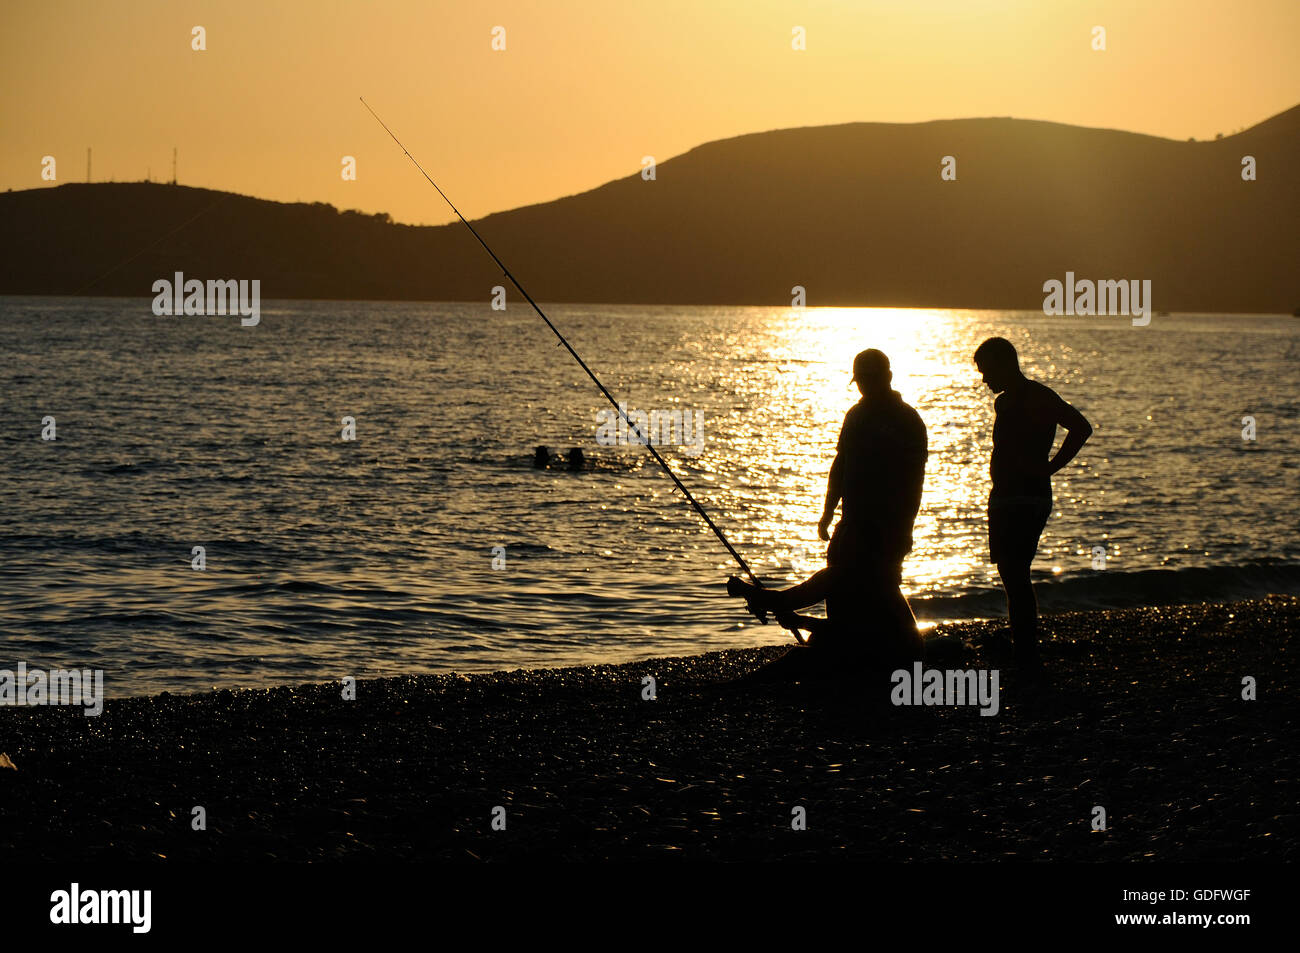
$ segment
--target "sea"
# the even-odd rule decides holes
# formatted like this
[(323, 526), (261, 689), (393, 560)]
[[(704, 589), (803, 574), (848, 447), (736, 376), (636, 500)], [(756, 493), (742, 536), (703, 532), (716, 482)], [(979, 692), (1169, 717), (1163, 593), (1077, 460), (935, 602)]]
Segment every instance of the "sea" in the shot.
[[(611, 405), (528, 304), (264, 301), (255, 327), (234, 316), (154, 316), (150, 299), (0, 297), (0, 669), (100, 669), (108, 698), (388, 676), (596, 664), (790, 642), (789, 633), (750, 617), (723, 587), (738, 565), (645, 448), (609, 425)], [(850, 380), (854, 353), (873, 346), (890, 356), (896, 389), (924, 418), (930, 443), (925, 488), (903, 585), (921, 625), (1004, 616), (1004, 598), (987, 556), (986, 521), (993, 400), (971, 360), (977, 344), (995, 334), (1015, 342), (1025, 371), (1084, 412), (1096, 430), (1076, 461), (1054, 478), (1055, 505), (1033, 569), (1045, 612), (1245, 598), (1300, 591), (1300, 320), (1284, 315), (1156, 314), (1145, 327), (1119, 316), (1056, 316), (1017, 311), (544, 304), (548, 316), (628, 413), (645, 412), (663, 458), (766, 585), (792, 584), (825, 565), (816, 529), (841, 421), (858, 396)], [(570, 471), (559, 456), (581, 448), (585, 467)], [(537, 446), (548, 446), (553, 466), (534, 467)]]

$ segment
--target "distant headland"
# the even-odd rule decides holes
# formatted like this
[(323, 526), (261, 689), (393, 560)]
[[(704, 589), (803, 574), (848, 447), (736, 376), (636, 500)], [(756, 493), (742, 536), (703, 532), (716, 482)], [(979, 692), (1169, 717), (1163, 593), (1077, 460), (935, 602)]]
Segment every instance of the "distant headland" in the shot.
[[(788, 305), (801, 285), (808, 305), (1041, 309), (1044, 282), (1067, 273), (1149, 280), (1157, 310), (1292, 313), (1300, 303), (1300, 105), (1238, 134), (1207, 142), (1182, 142), (1125, 132), (1005, 118), (948, 120), (911, 124), (858, 123), (763, 132), (708, 143), (659, 164), (652, 181), (635, 174), (577, 195), (487, 216), (474, 224), (539, 301), (608, 303)], [(410, 226), (320, 203), (286, 204), (204, 189), (149, 183), (98, 183), (0, 193), (0, 294), (152, 295), (153, 282), (179, 272), (198, 277), (258, 279), (265, 298), (487, 300), (502, 277), (462, 225)], [(414, 173), (411, 189), (428, 188)]]

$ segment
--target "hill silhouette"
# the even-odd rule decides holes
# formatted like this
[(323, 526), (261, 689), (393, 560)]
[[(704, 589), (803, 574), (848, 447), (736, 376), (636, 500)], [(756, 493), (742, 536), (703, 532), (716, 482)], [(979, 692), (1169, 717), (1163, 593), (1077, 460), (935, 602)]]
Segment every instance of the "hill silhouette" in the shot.
[[(705, 144), (659, 164), (654, 182), (634, 174), (580, 194), (483, 217), (474, 225), (539, 301), (789, 305), (795, 284), (807, 288), (807, 304), (1041, 308), (1043, 282), (1072, 271), (1080, 278), (1151, 278), (1155, 310), (1291, 312), (1300, 302), (1300, 106), (1240, 133), (1208, 142), (1180, 142), (1132, 133), (1007, 118), (949, 120), (910, 124), (858, 123), (763, 132)], [(180, 271), (193, 278), (261, 278), (263, 298), (484, 300), (503, 278), (462, 225), (408, 226), (322, 204), (285, 204), (204, 189), (144, 183), (66, 185), (0, 194), (0, 294), (150, 295), (153, 281)], [(955, 156), (957, 181), (940, 180), (941, 157)], [(1256, 157), (1257, 182), (1240, 177), (1244, 155)], [(411, 189), (429, 188), (412, 168)]]

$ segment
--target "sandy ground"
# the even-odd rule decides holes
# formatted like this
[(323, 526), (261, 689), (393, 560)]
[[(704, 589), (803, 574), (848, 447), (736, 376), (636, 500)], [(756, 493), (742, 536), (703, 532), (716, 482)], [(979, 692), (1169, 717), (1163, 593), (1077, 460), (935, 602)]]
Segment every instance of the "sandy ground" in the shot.
[[(353, 702), (334, 684), (110, 701), (99, 718), (85, 718), (79, 709), (0, 708), (0, 747), (16, 768), (0, 767), (0, 855), (32, 860), (322, 860), (372, 858), (427, 860), (751, 859), (1205, 861), (1300, 860), (1300, 773), (1297, 760), (1297, 645), (1300, 599), (1275, 597), (1263, 601), (1055, 615), (1044, 619), (1051, 688), (1035, 691), (1018, 681), (990, 622), (943, 626), (932, 665), (1000, 668), (1000, 711), (986, 718), (974, 707), (896, 707), (879, 701), (889, 686), (860, 679), (834, 686), (717, 688), (783, 650), (766, 648), (609, 666), (362, 681)], [(1242, 700), (1242, 679), (1256, 679), (1258, 700)], [(193, 807), (206, 809), (207, 830), (192, 829)], [(1106, 831), (1091, 830), (1097, 806), (1106, 809)], [(642, 699), (646, 675), (656, 679), (656, 700)], [(795, 808), (804, 808), (807, 830), (794, 830)], [(492, 829), (497, 807), (504, 808), (505, 830)]]

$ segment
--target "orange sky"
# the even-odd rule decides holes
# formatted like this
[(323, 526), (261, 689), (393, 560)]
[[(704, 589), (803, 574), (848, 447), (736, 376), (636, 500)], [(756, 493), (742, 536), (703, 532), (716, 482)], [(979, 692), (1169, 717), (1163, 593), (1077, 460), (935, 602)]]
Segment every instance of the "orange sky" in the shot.
[[(45, 0), (39, 3), (5, 2), (0, 13), (0, 188), (40, 188), (42, 156), (55, 155), (59, 181), (85, 181), (87, 145), (94, 148), (94, 180), (170, 179), (172, 145), (180, 148), (180, 182), (286, 201), (324, 201), (417, 223), (448, 222), (452, 215), (356, 99), (365, 96), (468, 217), (576, 193), (638, 170), (643, 154), (663, 161), (706, 141), (775, 128), (861, 121), (909, 122), (951, 117), (1010, 116), (1131, 130), (1182, 139), (1234, 132), (1300, 103), (1300, 0), (510, 0), (219, 0)], [(342, 156), (357, 157), (357, 182), (340, 178)], [(1094, 25), (1107, 28), (1107, 51), (1090, 49)], [(191, 50), (191, 28), (205, 27), (207, 51)], [(491, 29), (506, 27), (506, 51), (491, 50)], [(791, 50), (791, 30), (806, 28), (807, 50)]]

